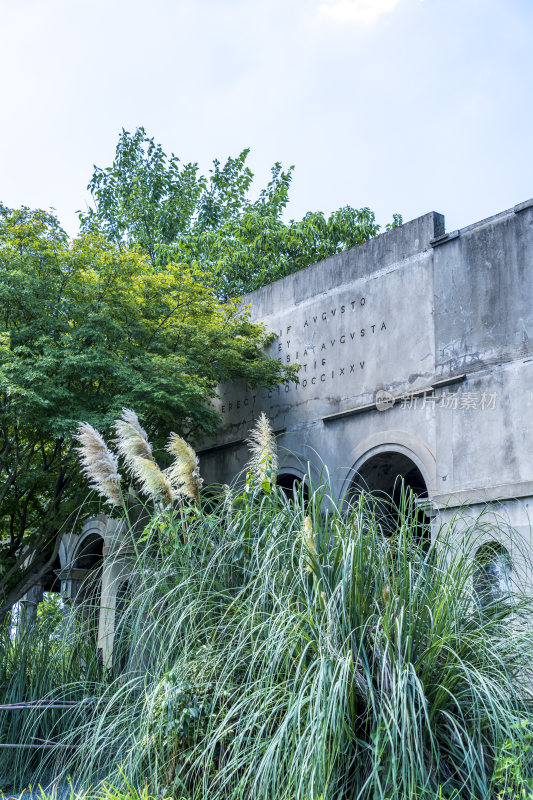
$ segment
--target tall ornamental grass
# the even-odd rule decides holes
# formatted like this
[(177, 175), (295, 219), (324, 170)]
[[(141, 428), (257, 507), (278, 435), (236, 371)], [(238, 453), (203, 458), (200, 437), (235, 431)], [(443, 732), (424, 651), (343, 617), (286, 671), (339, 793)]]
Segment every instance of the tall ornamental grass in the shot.
[[(103, 670), (90, 655), (70, 661), (80, 643), (74, 623), (39, 666), (40, 690), (52, 697), (94, 697), (90, 711), (74, 720), (65, 713), (49, 722), (44, 713), (33, 713), (17, 732), (20, 742), (29, 740), (40, 723), (58, 746), (40, 754), (38, 765), (30, 754), (17, 756), (16, 780), (73, 776), (77, 786), (93, 787), (105, 779), (115, 786), (149, 787), (150, 794), (184, 800), (371, 800), (532, 798), (533, 772), (529, 749), (533, 739), (531, 598), (515, 575), (511, 592), (479, 593), (479, 565), (472, 556), (487, 537), (511, 540), (524, 577), (528, 561), (504, 526), (495, 531), (485, 515), (473, 522), (458, 517), (437, 532), (428, 548), (416, 498), (405, 489), (399, 507), (393, 509), (364, 492), (336, 504), (327, 480), (287, 497), (275, 484), (275, 456), (270, 439), (263, 458), (255, 451), (253, 465), (239, 487), (222, 487), (203, 501), (159, 506), (142, 535), (130, 533), (137, 553), (129, 588), (117, 626), (112, 666)], [(26, 693), (30, 673), (17, 666), (13, 651), (24, 643), (14, 642), (3, 650), (11, 665), (7, 679), (13, 696)], [(37, 628), (27, 636), (43, 637)]]

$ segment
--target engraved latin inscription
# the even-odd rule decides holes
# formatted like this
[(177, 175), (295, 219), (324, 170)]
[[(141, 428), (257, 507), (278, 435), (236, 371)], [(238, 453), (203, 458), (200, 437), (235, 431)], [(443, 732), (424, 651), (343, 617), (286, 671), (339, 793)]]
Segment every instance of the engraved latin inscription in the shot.
[(365, 296), (359, 296), (341, 304), (331, 304), (306, 314), (296, 322), (289, 322), (277, 331), (277, 338), (268, 350), (268, 354), (287, 364), (299, 364), (299, 384), (289, 383), (270, 390), (245, 388), (239, 393), (231, 386), (222, 392), (220, 410), (223, 416), (253, 417), (255, 407), (260, 403), (262, 407), (278, 401), (285, 395), (293, 403), (336, 390), (350, 395), (357, 393), (365, 373), (375, 356), (376, 344), (389, 334), (389, 322), (377, 314), (373, 314)]

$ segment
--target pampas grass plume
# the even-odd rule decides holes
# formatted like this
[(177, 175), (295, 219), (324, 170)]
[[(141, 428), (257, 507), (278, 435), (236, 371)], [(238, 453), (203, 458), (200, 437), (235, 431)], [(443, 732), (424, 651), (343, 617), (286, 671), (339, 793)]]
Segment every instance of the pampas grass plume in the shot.
[(233, 518), (234, 514), (234, 508), (233, 504), (234, 498), (234, 494), (231, 488), (228, 484), (223, 484), (222, 488), (223, 498), (223, 507), (225, 512), (226, 518), (228, 522)]
[(111, 505), (118, 506), (122, 505), (122, 498), (120, 490), (121, 476), (118, 471), (118, 459), (109, 449), (100, 433), (88, 423), (79, 423), (76, 438), (81, 446), (77, 448), (82, 466), (83, 472), (89, 480), (89, 485), (94, 489)]
[[(304, 518), (303, 535), (304, 542), (306, 546), (312, 557), (316, 557), (316, 550), (312, 525), (311, 517), (307, 516)], [(308, 557), (308, 570), (313, 572), (313, 567), (312, 563), (311, 558)]]
[(271, 484), (275, 483), (278, 466), (277, 448), (274, 435), (269, 421), (263, 411), (257, 421), (247, 441), (251, 455), (249, 466), (250, 470), (256, 479), (260, 484), (267, 480)]
[(148, 460), (153, 460), (152, 453), (152, 447), (148, 440), (147, 434), (140, 424), (136, 413), (129, 409), (123, 409), (121, 417), (115, 421), (114, 428), (116, 436), (114, 442), (120, 455), (123, 456), (130, 471), (134, 471), (134, 462), (138, 457)]
[(133, 473), (139, 482), (141, 491), (145, 494), (149, 496), (154, 500), (162, 502), (166, 505), (172, 504), (175, 498), (175, 494), (170, 482), (154, 461), (151, 459), (138, 456), (133, 458), (131, 469)]
[(148, 440), (147, 434), (140, 424), (137, 415), (133, 410), (123, 408), (121, 417), (115, 423), (114, 428), (116, 435), (114, 442), (118, 451), (123, 457), (131, 474), (138, 480), (142, 492), (156, 501), (169, 505), (175, 500), (175, 493), (169, 480), (154, 461), (152, 453), (152, 446)]
[(166, 449), (174, 458), (173, 463), (165, 471), (165, 475), (169, 480), (175, 492), (198, 503), (200, 490), (203, 483), (199, 470), (199, 460), (194, 450), (184, 439), (172, 432), (167, 443)]

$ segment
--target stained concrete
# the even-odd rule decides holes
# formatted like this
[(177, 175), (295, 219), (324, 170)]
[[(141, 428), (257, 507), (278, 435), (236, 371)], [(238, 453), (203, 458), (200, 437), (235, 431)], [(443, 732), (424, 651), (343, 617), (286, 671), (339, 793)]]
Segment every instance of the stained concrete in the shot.
[[(288, 384), (272, 391), (236, 384), (220, 387), (219, 407), (224, 425), (215, 440), (199, 443), (202, 473), (207, 483), (231, 480), (244, 466), (247, 455), (244, 440), (261, 410), (270, 417), (284, 455), (282, 470), (302, 477), (308, 465), (316, 476), (325, 464), (333, 477), (334, 491), (340, 496), (351, 487), (355, 475), (375, 455), (395, 453), (407, 456), (422, 474), (433, 509), (440, 511), (466, 504), (476, 508), (487, 501), (498, 501), (528, 542), (530, 538), (529, 511), (533, 504), (533, 200), (457, 231), (445, 233), (444, 218), (434, 211), (244, 297), (254, 319), (260, 320), (277, 336), (268, 353), (286, 363), (300, 363), (299, 385)], [(380, 395), (394, 399), (391, 408), (381, 403), (375, 404)]]

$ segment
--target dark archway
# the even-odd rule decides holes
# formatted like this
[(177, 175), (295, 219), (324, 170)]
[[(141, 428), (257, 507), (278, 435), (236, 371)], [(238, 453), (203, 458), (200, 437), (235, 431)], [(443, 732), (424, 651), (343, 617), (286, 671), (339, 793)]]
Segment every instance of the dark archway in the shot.
[(376, 499), (385, 530), (391, 532), (396, 528), (399, 510), (403, 501), (411, 496), (417, 504), (417, 529), (419, 537), (429, 546), (431, 540), (430, 519), (427, 513), (427, 503), (428, 491), (423, 475), (413, 460), (403, 453), (395, 451), (383, 451), (372, 456), (360, 466), (353, 480), (350, 494), (354, 496), (363, 491), (369, 492)]
[(77, 569), (92, 570), (101, 566), (103, 554), (103, 537), (98, 533), (95, 532), (88, 535), (82, 542), (77, 552), (73, 566)]
[(83, 539), (77, 551), (71, 571), (73, 582), (78, 588), (73, 590), (73, 598), (76, 605), (80, 606), (85, 621), (92, 636), (96, 639), (98, 634), (98, 627), (100, 612), (102, 571), (103, 565), (103, 549), (104, 541), (99, 532), (91, 532)]
[(294, 499), (295, 495), (299, 495), (302, 490), (304, 503), (307, 507), (309, 496), (307, 485), (304, 480), (302, 487), (302, 478), (292, 473), (282, 473), (277, 476), (276, 485), (281, 488), (289, 500)]

